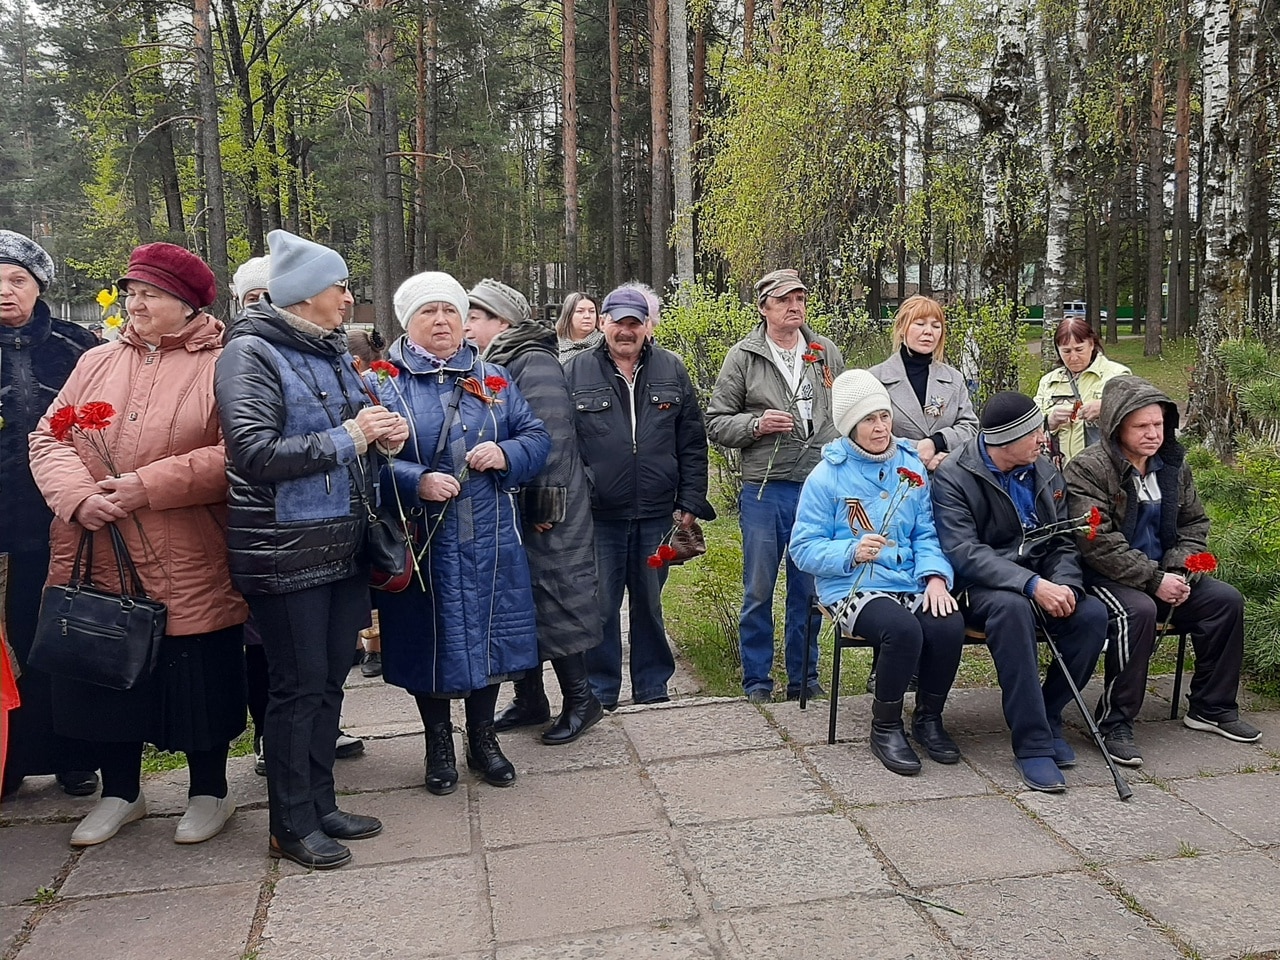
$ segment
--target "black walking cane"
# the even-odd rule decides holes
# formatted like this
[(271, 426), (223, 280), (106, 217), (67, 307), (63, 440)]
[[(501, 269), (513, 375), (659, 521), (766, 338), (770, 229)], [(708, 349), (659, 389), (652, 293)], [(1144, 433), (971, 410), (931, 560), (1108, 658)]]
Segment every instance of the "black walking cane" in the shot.
[(1127, 781), (1122, 776), (1118, 767), (1106, 749), (1103, 736), (1079, 689), (1070, 673), (1051, 633), (1044, 612), (1035, 602), (1031, 601), (1032, 607), (1039, 621), (1052, 656), (1065, 678), (1082, 716), (1112, 775), (1119, 799), (1124, 802), (1132, 797), (1133, 792)]

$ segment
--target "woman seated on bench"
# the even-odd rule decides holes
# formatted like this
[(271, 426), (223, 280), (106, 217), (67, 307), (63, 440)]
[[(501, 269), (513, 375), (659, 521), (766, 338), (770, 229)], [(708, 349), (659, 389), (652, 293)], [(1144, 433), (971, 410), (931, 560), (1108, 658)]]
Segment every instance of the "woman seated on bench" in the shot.
[(911, 734), (935, 762), (953, 764), (960, 759), (959, 749), (943, 727), (941, 713), (957, 671), (964, 639), (964, 622), (949, 591), (954, 574), (937, 540), (924, 466), (910, 441), (894, 438), (890, 398), (884, 386), (867, 370), (851, 370), (836, 377), (832, 389), (833, 420), (842, 437), (823, 446), (822, 458), (803, 485), (790, 544), (790, 554), (799, 568), (814, 575), (820, 601), (834, 614), (838, 631), (863, 638), (875, 646), (879, 655), (870, 743), (873, 754), (892, 772), (910, 776), (921, 771), (920, 760), (906, 739), (902, 717), (904, 693), (918, 667), (919, 680)]

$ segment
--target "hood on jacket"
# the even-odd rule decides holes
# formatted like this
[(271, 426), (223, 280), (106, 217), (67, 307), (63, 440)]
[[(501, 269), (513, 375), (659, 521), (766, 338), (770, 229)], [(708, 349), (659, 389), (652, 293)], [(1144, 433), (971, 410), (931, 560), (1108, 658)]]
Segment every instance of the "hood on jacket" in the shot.
[(493, 339), (481, 356), (488, 362), (505, 366), (514, 358), (531, 350), (541, 350), (553, 357), (558, 357), (558, 339), (555, 330), (535, 320), (528, 319), (506, 330)]
[[(224, 326), (222, 322), (210, 314), (202, 312), (174, 333), (161, 335), (159, 346), (161, 350), (181, 347), (191, 353), (222, 346), (224, 338)], [(119, 340), (133, 348), (145, 350), (151, 349), (134, 330), (131, 325), (126, 324)]]
[(268, 300), (264, 299), (251, 305), (233, 321), (226, 341), (245, 336), (258, 336), (274, 344), (324, 357), (341, 356), (348, 351), (347, 337), (344, 330), (339, 328), (319, 338), (308, 336), (295, 329)]
[(1165, 438), (1164, 447), (1176, 442), (1176, 434), (1180, 421), (1179, 411), (1176, 405), (1169, 397), (1148, 381), (1134, 375), (1122, 375), (1107, 381), (1102, 393), (1099, 425), (1103, 436), (1114, 450), (1118, 449), (1118, 431), (1125, 417), (1141, 408), (1159, 403), (1164, 410)]

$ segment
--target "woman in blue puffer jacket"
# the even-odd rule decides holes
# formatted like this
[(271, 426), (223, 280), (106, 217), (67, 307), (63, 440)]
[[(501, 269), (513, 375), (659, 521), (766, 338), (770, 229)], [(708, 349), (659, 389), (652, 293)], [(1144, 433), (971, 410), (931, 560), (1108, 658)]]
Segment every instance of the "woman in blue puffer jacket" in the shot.
[(950, 593), (953, 571), (937, 540), (924, 466), (911, 442), (893, 438), (891, 402), (885, 387), (867, 370), (851, 370), (837, 376), (832, 389), (833, 420), (844, 437), (824, 445), (821, 460), (802, 486), (789, 552), (799, 568), (814, 575), (820, 601), (834, 612), (840, 631), (872, 642), (879, 651), (870, 749), (890, 771), (906, 776), (920, 772), (920, 760), (906, 740), (902, 717), (903, 697), (917, 667), (920, 682), (911, 732), (935, 762), (957, 763), (960, 751), (943, 727), (941, 713), (958, 667), (964, 636), (964, 622)]
[(383, 593), (378, 597), (384, 680), (414, 694), (426, 730), (426, 789), (437, 795), (452, 793), (458, 781), (450, 718), (450, 699), (465, 699), (468, 766), (493, 786), (508, 786), (516, 780), (516, 770), (502, 753), (493, 726), (499, 684), (540, 668), (533, 596), (516, 497), (520, 486), (540, 474), (550, 450), (550, 436), (504, 367), (484, 362), (462, 333), (470, 302), (464, 289), (449, 273), (426, 272), (407, 279), (394, 294), (396, 313), (406, 332), (388, 350), (396, 374), (379, 376), (379, 396), (388, 409), (406, 416), (411, 428), (408, 443), (382, 471), (383, 500), (412, 514), (421, 572), (402, 593)]

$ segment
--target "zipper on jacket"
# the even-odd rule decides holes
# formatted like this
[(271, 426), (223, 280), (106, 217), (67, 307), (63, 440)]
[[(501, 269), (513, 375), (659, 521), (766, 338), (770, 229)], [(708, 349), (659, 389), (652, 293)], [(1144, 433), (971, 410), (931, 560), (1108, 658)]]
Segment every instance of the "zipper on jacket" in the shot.
[(635, 379), (629, 381), (619, 370), (615, 374), (623, 382), (628, 392), (630, 403), (630, 418), (632, 449), (633, 456), (638, 453), (637, 440), (637, 415), (635, 395), (635, 381), (639, 375), (641, 366), (637, 366), (635, 372)]

